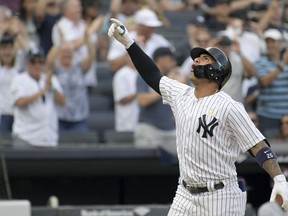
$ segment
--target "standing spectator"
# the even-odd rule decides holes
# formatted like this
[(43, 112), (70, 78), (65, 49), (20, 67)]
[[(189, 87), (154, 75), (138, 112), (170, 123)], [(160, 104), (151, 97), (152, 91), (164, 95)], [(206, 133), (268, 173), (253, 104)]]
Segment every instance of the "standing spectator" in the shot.
[(115, 108), (115, 131), (130, 131), (134, 132), (135, 129), (138, 123), (139, 113), (139, 105), (136, 96), (137, 96), (136, 83), (137, 78), (138, 74), (132, 62), (131, 62), (124, 66), (119, 70), (117, 72), (113, 78), (113, 92)]
[(4, 33), (5, 31), (6, 33), (8, 22), (9, 24), (9, 21), (12, 17), (12, 12), (8, 7), (2, 6), (0, 4), (0, 38)]
[(110, 4), (110, 8), (109, 10), (110, 14), (108, 14), (112, 17), (118, 17), (116, 18), (122, 21), (120, 22), (122, 22), (129, 25), (129, 23), (133, 18), (135, 14), (140, 8), (140, 1), (138, 0), (112, 0)]
[(47, 64), (49, 69), (52, 70), (59, 80), (65, 96), (66, 104), (65, 106), (57, 106), (57, 109), (59, 121), (59, 127), (60, 131), (88, 131), (87, 121), (89, 110), (88, 90), (87, 90), (85, 82), (85, 74), (89, 69), (94, 58), (95, 54), (95, 50), (90, 40), (90, 36), (86, 31), (86, 40), (85, 42), (87, 46), (89, 51), (87, 55), (83, 57), (79, 60), (75, 60), (73, 50), (70, 43), (65, 42), (60, 46), (53, 46), (49, 53), (47, 57)]
[(287, 142), (288, 140), (288, 114), (286, 114), (288, 113), (284, 114), (281, 116), (280, 125), (280, 131), (281, 139)]
[(264, 36), (267, 48), (267, 55), (261, 57), (256, 64), (256, 74), (258, 78), (260, 87), (260, 92), (258, 97), (257, 106), (257, 113), (259, 121), (259, 128), (266, 136), (271, 137), (278, 136), (278, 131), (281, 116), (288, 112), (288, 107), (287, 103), (288, 97), (288, 88), (287, 84), (288, 80), (288, 48), (283, 52), (282, 40), (282, 36), (280, 32), (276, 29), (269, 29), (264, 32)]
[(285, 5), (287, 5), (287, 0), (286, 2), (282, 0), (269, 0), (266, 4), (266, 10), (260, 16), (260, 18), (256, 26), (258, 30), (258, 31), (262, 32), (266, 30), (271, 28), (279, 30), (287, 41), (288, 38), (288, 29), (284, 22), (285, 22), (285, 17), (287, 16), (285, 13)]
[[(171, 44), (162, 35), (155, 33), (156, 28), (162, 26), (162, 22), (158, 19), (155, 13), (149, 9), (145, 8), (138, 11), (135, 15), (135, 21), (137, 25), (136, 27), (136, 31), (131, 32), (132, 37), (139, 42), (144, 51), (148, 56), (152, 57), (153, 52), (158, 48), (163, 46), (167, 47), (171, 47)], [(112, 70), (114, 73), (130, 61), (129, 57), (125, 49), (116, 40), (112, 40), (108, 54), (107, 58)]]
[(53, 147), (58, 145), (58, 121), (55, 103), (57, 103), (63, 106), (65, 103), (65, 99), (62, 93), (62, 89), (56, 76), (52, 75), (52, 71), (43, 72), (44, 60), (43, 54), (42, 54), (37, 50), (31, 50), (27, 57), (27, 71), (16, 76), (13, 80), (11, 85), (12, 97), (15, 107), (14, 118), (14, 122), (12, 130), (13, 140), (13, 144), (15, 148), (28, 147), (33, 147), (37, 146), (42, 147), (46, 146)]
[(237, 17), (229, 17), (229, 21), (227, 25), (225, 30), (220, 32), (229, 37), (232, 41), (237, 42), (240, 49), (241, 54), (246, 58), (252, 63), (254, 64), (260, 57), (263, 51), (264, 47), (263, 48), (262, 38), (261, 38), (255, 33), (247, 30), (244, 26), (244, 21), (241, 19)]
[[(189, 48), (189, 52), (194, 47), (200, 47), (205, 48), (203, 47), (208, 47), (211, 42), (211, 36), (209, 32), (206, 28), (199, 27), (192, 30), (192, 26), (190, 26), (190, 31), (187, 32), (188, 37), (189, 41), (189, 45), (186, 45), (187, 48)], [(193, 60), (190, 58), (189, 53), (188, 53), (185, 60), (182, 64), (180, 68), (180, 82), (188, 84), (192, 84), (190, 80), (190, 69), (193, 63)], [(178, 48), (177, 51), (179, 51)]]
[[(17, 54), (16, 62), (17, 66), (22, 69), (24, 69), (25, 65), (25, 57), (29, 49), (30, 45), (32, 46), (29, 40), (27, 32), (23, 23), (20, 19), (16, 17), (12, 17), (7, 10), (5, 10), (6, 16), (4, 13), (4, 19), (1, 18), (2, 14), (0, 17), (0, 35), (6, 33), (7, 33), (13, 37), (14, 37), (14, 45), (17, 51), (16, 56)], [(1, 13), (1, 9), (0, 11), (0, 15)]]
[[(63, 0), (61, 5), (62, 11), (62, 16), (59, 20), (54, 26), (52, 30), (52, 40), (54, 45), (59, 46), (65, 41), (70, 43), (73, 49), (74, 53), (74, 60), (78, 61), (88, 54), (88, 48), (86, 45), (85, 40), (85, 36), (86, 24), (82, 17), (82, 6), (80, 0)], [(85, 75), (85, 82), (87, 87), (92, 87), (97, 84), (96, 75), (96, 57), (90, 68)], [(92, 46), (95, 48), (95, 44)]]
[[(116, 17), (122, 21), (123, 23), (127, 24), (127, 28), (131, 27), (132, 29), (135, 25), (134, 21), (134, 17), (135, 13), (139, 10), (141, 6), (140, 4), (140, 0), (111, 0), (109, 6), (109, 10), (106, 14), (105, 16), (105, 20), (101, 29), (101, 33), (99, 38), (100, 44), (99, 42), (100, 47), (99, 48), (101, 52), (102, 59), (103, 59), (105, 55), (105, 62), (107, 59), (110, 46), (110, 38), (106, 36), (108, 35), (106, 33), (109, 27), (110, 23), (109, 24), (111, 16), (112, 17)], [(117, 69), (118, 71), (121, 67)]]
[(273, 142), (274, 143), (283, 143), (287, 144), (288, 140), (288, 113), (286, 113), (282, 115), (280, 120), (279, 129), (279, 135), (278, 137), (274, 137)]
[(233, 46), (232, 43), (233, 41), (228, 37), (224, 35), (216, 39), (216, 46), (218, 47), (227, 55), (230, 60), (232, 67), (232, 72), (231, 76), (224, 87), (221, 89), (229, 95), (235, 100), (239, 102), (244, 103), (244, 99), (242, 93), (242, 83), (244, 78), (248, 78), (255, 75), (255, 68), (253, 64), (245, 57), (241, 54), (240, 48), (238, 43), (234, 41), (234, 44), (238, 44)]
[(16, 64), (16, 50), (14, 44), (14, 38), (8, 34), (3, 34), (0, 40), (0, 104), (1, 110), (0, 108), (1, 118), (1, 133), (5, 133), (9, 134), (12, 132), (13, 118), (13, 106), (11, 90), (11, 83), (13, 78), (19, 73), (19, 69)]
[(54, 25), (58, 20), (60, 17), (60, 6), (61, 0), (38, 0), (35, 7), (36, 7), (35, 11), (33, 12), (34, 16), (34, 21), (36, 25), (37, 29), (37, 34), (38, 32), (40, 46), (44, 52), (45, 57), (52, 46), (52, 30)]
[(37, 27), (34, 18), (34, 12), (36, 8), (36, 1), (34, 0), (21, 0), (20, 3), (19, 14), (19, 18), (23, 23), (26, 31), (28, 35), (29, 41), (32, 45), (38, 47), (40, 43), (39, 34), (38, 36)]
[[(137, 97), (140, 107), (139, 122), (135, 131), (134, 138), (136, 147), (137, 146), (145, 147), (150, 146), (154, 147), (156, 146), (167, 145), (175, 147), (176, 140), (175, 125), (174, 117), (170, 107), (162, 103), (161, 96), (145, 83), (145, 82), (138, 74), (137, 85)], [(172, 78), (177, 78), (174, 73), (173, 70), (176, 64), (176, 59), (170, 48), (166, 47), (161, 47), (156, 49), (153, 55), (153, 59), (159, 68), (163, 75), (168, 76)]]
[[(185, 28), (186, 36), (187, 39), (183, 41), (176, 47), (177, 53), (176, 52), (177, 64), (179, 65), (183, 64), (185, 60), (187, 60), (191, 49), (192, 47), (199, 46), (201, 47), (197, 42), (200, 38), (198, 34), (201, 34), (202, 32), (206, 32), (209, 34), (209, 38), (210, 38), (210, 34), (206, 27), (205, 26), (205, 21), (204, 17), (200, 16), (199, 17), (195, 17), (190, 20), (187, 24)], [(204, 41), (207, 39), (205, 38), (202, 40)]]

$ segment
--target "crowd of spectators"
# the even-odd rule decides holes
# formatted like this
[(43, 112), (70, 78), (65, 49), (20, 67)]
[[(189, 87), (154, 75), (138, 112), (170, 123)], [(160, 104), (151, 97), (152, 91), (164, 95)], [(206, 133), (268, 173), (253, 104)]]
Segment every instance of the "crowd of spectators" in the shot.
[(13, 137), (13, 146), (17, 148), (46, 147), (54, 147), (58, 145), (59, 134), (65, 131), (84, 131), (94, 130), (88, 124), (90, 109), (89, 98), (94, 88), (101, 84), (97, 74), (98, 65), (104, 63), (108, 65), (107, 73), (111, 73), (113, 94), (114, 128), (116, 132), (131, 132), (134, 136), (134, 144), (141, 147), (165, 145), (175, 142), (175, 123), (170, 108), (162, 104), (161, 97), (144, 83), (122, 45), (107, 36), (110, 18), (114, 17), (123, 22), (142, 49), (153, 59), (164, 74), (186, 84), (191, 85), (189, 78), (192, 61), (190, 54), (190, 49), (197, 46), (202, 47), (216, 46), (222, 49), (231, 60), (233, 71), (230, 79), (222, 90), (244, 105), (252, 120), (272, 145), (288, 141), (288, 52), (286, 48), (288, 44), (288, 2), (284, 0), (132, 0), (1, 0), (0, 5), (0, 110), (1, 118), (0, 127), (2, 136), (9, 134)]
[[(1, 134), (10, 133), (19, 140), (30, 142), (19, 134), (19, 113), (27, 110), (29, 106), (42, 103), (51, 105), (46, 100), (50, 94), (55, 96), (55, 92), (64, 96), (54, 106), (57, 114), (59, 129), (55, 130), (55, 134), (67, 130), (88, 131), (87, 119), (89, 115), (89, 95), (98, 84), (97, 67), (99, 63), (106, 62), (113, 77), (113, 88), (115, 120), (114, 130), (120, 132), (129, 131), (138, 135), (134, 138), (153, 136), (151, 132), (144, 133), (145, 129), (138, 129), (148, 119), (156, 125), (166, 122), (156, 118), (163, 118), (174, 124), (173, 119), (169, 117), (164, 118), (166, 111), (154, 110), (160, 100), (149, 90), (143, 86), (125, 49), (112, 39), (108, 38), (107, 33), (110, 18), (115, 17), (125, 24), (137, 42), (151, 58), (159, 55), (155, 60), (163, 69), (164, 74), (171, 70), (172, 76), (179, 81), (190, 85), (189, 76), (192, 60), (189, 54), (191, 48), (197, 46), (203, 47), (216, 46), (222, 49), (230, 58), (233, 70), (232, 76), (223, 90), (237, 101), (243, 103), (248, 112), (256, 114), (259, 129), (272, 141), (282, 138), (282, 116), (288, 113), (287, 95), (288, 91), (288, 81), (287, 72), (288, 54), (286, 50), (288, 35), (288, 3), (283, 0), (217, 0), (213, 1), (197, 0), (160, 0), (112, 0), (108, 1), (92, 0), (29, 0), (7, 1), (3, 0), (0, 4), (0, 78)], [(36, 82), (35, 90), (27, 93), (32, 99), (25, 103), (21, 102), (20, 88), (26, 84), (18, 82), (34, 68), (49, 78), (33, 78)], [(175, 16), (188, 15), (175, 25)], [(45, 115), (43, 110), (42, 117), (38, 121), (44, 121)], [(36, 49), (38, 54), (30, 57)], [(173, 129), (175, 125), (170, 125), (169, 130)], [(181, 41), (176, 36), (182, 35)], [(142, 117), (149, 113), (150, 117)], [(26, 124), (26, 132), (30, 126)], [(154, 127), (153, 132), (158, 131)]]

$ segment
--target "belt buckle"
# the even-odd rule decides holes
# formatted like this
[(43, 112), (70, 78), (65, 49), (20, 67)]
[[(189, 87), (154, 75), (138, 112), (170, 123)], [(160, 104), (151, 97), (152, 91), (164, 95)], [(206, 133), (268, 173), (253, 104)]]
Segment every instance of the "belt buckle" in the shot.
[(182, 183), (184, 187), (185, 188), (192, 194), (198, 194), (204, 192), (208, 192), (208, 188), (206, 187), (192, 187), (187, 185), (187, 184), (183, 179)]
[(202, 188), (198, 187), (187, 187), (187, 190), (192, 194), (197, 194), (205, 192), (208, 192), (208, 188), (206, 187), (200, 187)]

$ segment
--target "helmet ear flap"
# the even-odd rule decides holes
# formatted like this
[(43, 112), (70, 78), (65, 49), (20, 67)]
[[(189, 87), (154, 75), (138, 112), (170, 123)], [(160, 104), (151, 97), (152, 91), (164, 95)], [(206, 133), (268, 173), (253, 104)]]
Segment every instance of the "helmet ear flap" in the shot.
[(223, 80), (223, 73), (219, 68), (215, 68), (213, 64), (209, 64), (204, 66), (204, 70), (206, 74), (205, 74), (207, 78), (207, 79), (212, 80), (218, 83), (221, 83)]

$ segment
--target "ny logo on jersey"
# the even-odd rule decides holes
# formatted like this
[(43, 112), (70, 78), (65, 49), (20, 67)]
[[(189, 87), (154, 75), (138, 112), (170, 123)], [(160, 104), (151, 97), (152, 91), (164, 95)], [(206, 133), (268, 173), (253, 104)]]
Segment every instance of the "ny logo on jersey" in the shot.
[(199, 122), (199, 126), (197, 130), (197, 133), (200, 133), (202, 127), (204, 131), (203, 130), (202, 138), (207, 138), (207, 134), (209, 134), (211, 138), (213, 136), (213, 132), (214, 128), (218, 125), (218, 122), (216, 118), (214, 117), (212, 121), (208, 124), (207, 125), (206, 118), (206, 114), (204, 115), (203, 116), (198, 118)]

